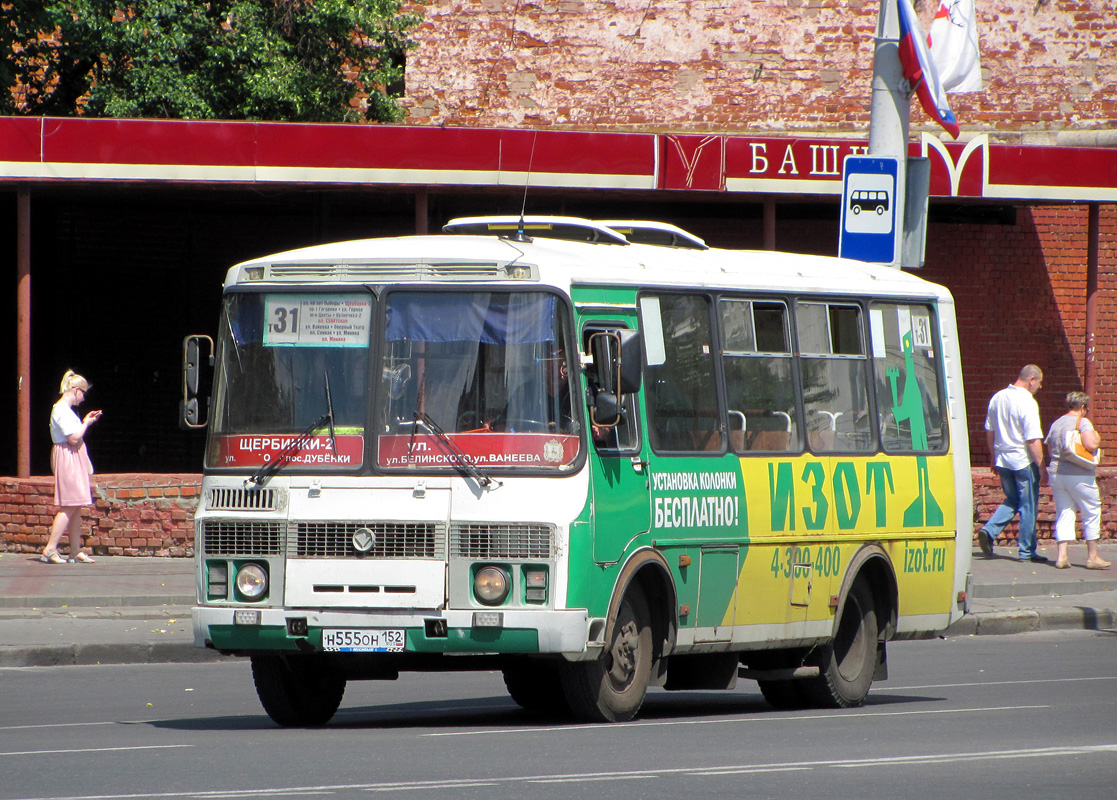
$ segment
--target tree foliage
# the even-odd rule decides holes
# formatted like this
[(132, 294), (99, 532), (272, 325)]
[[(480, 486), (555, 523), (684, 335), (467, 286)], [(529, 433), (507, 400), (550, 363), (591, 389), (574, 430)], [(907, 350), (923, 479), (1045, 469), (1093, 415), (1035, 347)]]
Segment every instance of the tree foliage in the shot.
[(404, 113), (396, 100), (401, 93), (405, 52), (415, 44), (407, 38), (419, 17), (403, 12), (401, 0), (68, 0), (4, 0), (0, 6), (0, 47), (14, 56), (0, 64), (0, 80), (10, 91), (0, 93), (0, 113), (25, 115), (238, 119), (305, 121), (400, 120)]

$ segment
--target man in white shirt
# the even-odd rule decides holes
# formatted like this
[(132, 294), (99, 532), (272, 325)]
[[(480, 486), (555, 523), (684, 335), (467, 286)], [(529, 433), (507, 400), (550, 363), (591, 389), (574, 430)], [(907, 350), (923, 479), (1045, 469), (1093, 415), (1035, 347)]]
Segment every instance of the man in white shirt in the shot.
[(992, 557), (994, 543), (1001, 530), (1019, 513), (1018, 543), (1019, 561), (1045, 564), (1049, 560), (1036, 552), (1036, 520), (1041, 472), (1039, 468), (1043, 461), (1042, 432), (1038, 405), (1033, 397), (1042, 385), (1042, 371), (1036, 365), (1025, 365), (1014, 383), (996, 393), (990, 401), (985, 422), (986, 437), (994, 471), (999, 475), (1005, 499), (978, 532), (979, 546), (986, 557)]

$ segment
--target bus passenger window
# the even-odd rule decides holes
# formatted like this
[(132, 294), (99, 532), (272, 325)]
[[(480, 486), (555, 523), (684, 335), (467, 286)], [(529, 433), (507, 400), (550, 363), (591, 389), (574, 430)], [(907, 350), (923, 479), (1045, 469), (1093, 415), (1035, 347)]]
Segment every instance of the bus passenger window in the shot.
[(722, 359), (726, 381), (730, 445), (735, 452), (788, 452), (801, 450), (800, 423), (796, 407), (787, 305), (779, 301), (724, 299), (719, 303), (723, 342)]
[(873, 303), (870, 310), (873, 361), (880, 434), (885, 452), (933, 451), (942, 453), (947, 447), (946, 425), (941, 400), (941, 382), (932, 309), (925, 305)]
[(809, 302), (796, 304), (796, 328), (800, 353), (800, 369), (808, 444), (812, 452), (843, 452), (874, 451), (877, 447), (874, 425), (870, 419), (867, 366), (860, 306)]
[(708, 303), (705, 297), (692, 295), (643, 296), (640, 301), (641, 321), (648, 361), (645, 373), (645, 392), (650, 442), (656, 451), (720, 451), (724, 449), (724, 436), (719, 425), (720, 413), (717, 398)]

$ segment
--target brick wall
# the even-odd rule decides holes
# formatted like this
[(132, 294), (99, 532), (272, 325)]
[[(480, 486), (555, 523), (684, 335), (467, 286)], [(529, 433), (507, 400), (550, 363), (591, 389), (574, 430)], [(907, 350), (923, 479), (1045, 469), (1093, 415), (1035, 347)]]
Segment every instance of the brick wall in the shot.
[[(430, 124), (736, 132), (829, 131), (846, 134), (868, 130), (873, 43), (879, 5), (875, 0), (618, 0), (600, 3), (583, 0), (434, 0), (414, 7), (424, 20), (413, 36), (419, 45), (406, 57), (406, 103), (411, 121)], [(1028, 143), (1053, 142), (1055, 132), (1105, 130), (1117, 113), (1117, 19), (1110, 0), (984, 0), (976, 5), (985, 91), (951, 95), (951, 103), (965, 132), (987, 131), (1004, 140)], [(916, 8), (925, 32), (938, 7), (938, 0), (916, 0)], [(937, 130), (915, 102), (912, 106), (912, 129)]]
[[(919, 275), (949, 288), (956, 300), (969, 424), (972, 464), (981, 466), (990, 462), (984, 438), (984, 419), (988, 400), (995, 392), (1014, 381), (1021, 366), (1034, 362), (1044, 370), (1044, 385), (1037, 395), (1044, 429), (1066, 411), (1064, 402), (1067, 392), (1083, 389), (1085, 374), (1086, 233), (1088, 209), (1082, 205), (1017, 208), (1016, 225), (931, 224), (927, 242), (927, 265)], [(1090, 416), (1105, 439), (1107, 430), (1117, 433), (1117, 399), (1111, 390), (1117, 373), (1117, 206), (1101, 206), (1100, 229), (1097, 339), (1095, 355), (1095, 395)]]
[[(973, 469), (974, 505), (974, 536), (983, 521), (988, 519), (1003, 499), (999, 479), (988, 467)], [(1099, 469), (1097, 481), (1103, 501), (1101, 539), (1117, 540), (1117, 504), (1107, 502), (1107, 498), (1113, 498), (1117, 488), (1117, 470)], [(1053, 540), (1054, 504), (1049, 486), (1043, 485), (1041, 489), (1037, 523), (1037, 536), (1041, 541)], [(1003, 531), (997, 542), (1002, 545), (1015, 543), (1018, 525), (1014, 519)], [(1076, 535), (1081, 541), (1082, 533), (1080, 517)]]
[[(194, 552), (193, 514), (199, 499), (201, 476), (190, 474), (99, 474), (94, 476), (94, 504), (82, 510), (83, 544), (101, 555), (192, 557)], [(49, 536), (49, 529), (57, 509), (53, 504), (54, 481), (52, 477), (33, 477), (25, 479), (0, 477), (0, 552), (37, 552), (43, 549)], [(68, 552), (68, 536), (64, 534), (61, 546), (62, 552)]]

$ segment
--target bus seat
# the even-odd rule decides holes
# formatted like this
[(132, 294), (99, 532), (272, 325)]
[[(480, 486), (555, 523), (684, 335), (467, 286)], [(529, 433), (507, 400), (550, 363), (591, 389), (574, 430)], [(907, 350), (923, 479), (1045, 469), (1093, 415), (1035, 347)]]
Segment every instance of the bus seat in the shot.
[(750, 449), (761, 451), (787, 451), (790, 447), (790, 433), (785, 430), (761, 430), (755, 432)]

